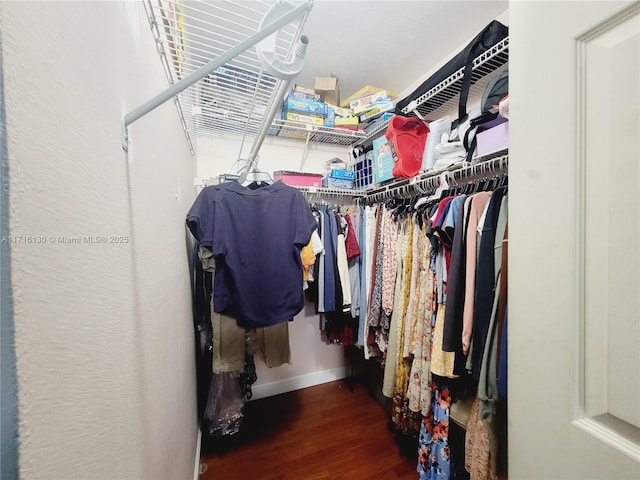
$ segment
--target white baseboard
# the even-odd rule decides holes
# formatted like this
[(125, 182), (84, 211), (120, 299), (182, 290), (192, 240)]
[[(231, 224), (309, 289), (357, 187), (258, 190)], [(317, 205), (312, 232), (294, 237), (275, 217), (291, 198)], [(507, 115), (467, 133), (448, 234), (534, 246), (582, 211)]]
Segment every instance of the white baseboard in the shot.
[(200, 475), (200, 465), (201, 445), (202, 433), (199, 427), (198, 430), (195, 457), (195, 462), (193, 480), (198, 480)]
[(256, 385), (251, 388), (253, 393), (252, 400), (260, 399), (304, 388), (342, 379), (347, 377), (347, 365), (320, 371), (276, 381), (263, 384)]

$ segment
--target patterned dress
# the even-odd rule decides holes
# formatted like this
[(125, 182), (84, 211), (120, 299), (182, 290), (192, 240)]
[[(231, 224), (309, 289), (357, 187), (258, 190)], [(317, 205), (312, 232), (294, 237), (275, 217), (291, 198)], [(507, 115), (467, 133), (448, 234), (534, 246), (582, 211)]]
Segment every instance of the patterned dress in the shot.
[(450, 480), (452, 471), (449, 446), (448, 442), (449, 424), (449, 415), (451, 403), (451, 397), (447, 387), (434, 387), (432, 402), (432, 408), (427, 416), (423, 419), (420, 429), (417, 472), (419, 473), (419, 480)]
[(412, 362), (410, 358), (404, 358), (403, 354), (405, 342), (409, 342), (408, 333), (404, 328), (404, 320), (408, 310), (411, 287), (411, 278), (413, 254), (413, 221), (405, 218), (407, 234), (403, 239), (403, 245), (402, 280), (400, 296), (404, 301), (400, 302), (401, 314), (398, 318), (398, 335), (397, 342), (398, 350), (396, 358), (396, 373), (392, 412), (392, 420), (397, 429), (406, 435), (417, 436), (420, 426), (420, 414), (409, 409), (409, 401), (407, 394), (409, 383), (409, 379)]

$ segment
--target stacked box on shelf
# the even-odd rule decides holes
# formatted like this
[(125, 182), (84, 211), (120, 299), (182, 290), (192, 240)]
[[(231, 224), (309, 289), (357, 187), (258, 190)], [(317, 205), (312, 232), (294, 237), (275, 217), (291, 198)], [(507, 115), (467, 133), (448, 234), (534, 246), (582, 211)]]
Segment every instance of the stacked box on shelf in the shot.
[(284, 183), (290, 186), (311, 186), (320, 187), (322, 184), (323, 178), (321, 174), (286, 171), (274, 171), (274, 180), (280, 180)]
[(295, 85), (294, 88), (288, 95), (283, 102), (282, 113), (281, 118), (289, 122), (293, 122), (297, 124), (303, 124), (303, 128), (299, 128), (294, 126), (284, 125), (280, 128), (277, 134), (282, 137), (298, 139), (307, 139), (307, 131), (304, 125), (310, 125), (316, 127), (320, 127), (324, 126), (326, 110), (326, 104), (317, 100), (319, 96), (312, 90)]
[(350, 102), (350, 107), (355, 114), (361, 114), (366, 112), (372, 109), (381, 104), (385, 104), (392, 101), (387, 97), (387, 93), (384, 89), (383, 91), (370, 95), (364, 97), (358, 98)]
[(358, 130), (359, 120), (357, 117), (337, 117), (336, 115), (334, 122), (335, 128), (339, 128), (349, 130), (356, 131)]
[(296, 94), (304, 95), (307, 97), (304, 97), (312, 100), (319, 101), (320, 101), (320, 95), (316, 93), (314, 89), (309, 88), (296, 84), (295, 83), (292, 89), (292, 92), (296, 92)]
[(290, 95), (285, 100), (283, 106), (283, 114), (291, 112), (314, 116), (322, 118), (326, 115), (326, 105), (325, 103), (312, 100), (305, 98), (295, 98)]
[(331, 104), (339, 104), (339, 99), (340, 95), (339, 88), (339, 78), (333, 74), (328, 77), (316, 77), (315, 82), (315, 92), (321, 96), (322, 101)]
[(480, 132), (476, 134), (477, 144), (476, 156), (480, 157), (486, 155), (503, 150), (508, 148), (508, 133), (509, 121), (504, 121), (500, 123)]
[(394, 153), (393, 142), (387, 140), (385, 135), (383, 135), (373, 140), (374, 164), (374, 180), (378, 184), (391, 179), (394, 178), (392, 171), (394, 166)]
[(290, 121), (298, 122), (313, 125), (320, 126), (324, 126), (324, 118), (316, 116), (293, 112), (289, 111), (286, 114), (284, 119)]
[(288, 95), (293, 98), (300, 99), (306, 99), (318, 102), (321, 102), (321, 98), (319, 94), (315, 93), (313, 90), (302, 87), (298, 85), (294, 85), (293, 89), (291, 91)]
[[(352, 99), (349, 104), (354, 114), (358, 116), (359, 124), (359, 129), (363, 130), (367, 130), (370, 124), (388, 112), (392, 111), (395, 107), (391, 98), (386, 90), (376, 89), (372, 87), (375, 92)], [(361, 90), (368, 93), (371, 90)]]
[(392, 111), (394, 108), (394, 104), (387, 98), (386, 101), (380, 102), (376, 102), (374, 107), (370, 109), (359, 115), (360, 122), (363, 123), (370, 122), (380, 117), (386, 112)]
[(341, 169), (331, 169), (330, 173), (324, 176), (322, 180), (322, 187), (334, 188), (349, 189), (353, 188), (354, 181), (355, 177), (355, 172), (351, 170)]
[(387, 98), (394, 99), (398, 97), (398, 93), (380, 88), (368, 85), (366, 85), (353, 94), (349, 97), (342, 101), (340, 105), (342, 107), (349, 107), (351, 102), (358, 99), (375, 94), (382, 91), (387, 91)]
[(327, 110), (327, 112), (324, 118), (324, 126), (333, 128), (335, 125), (335, 116), (336, 118), (335, 110), (333, 107), (328, 104), (326, 104)]
[(327, 107), (333, 109), (336, 116), (343, 117), (353, 117), (354, 115), (354, 111), (349, 108), (338, 107), (338, 106), (329, 103), (328, 102)]

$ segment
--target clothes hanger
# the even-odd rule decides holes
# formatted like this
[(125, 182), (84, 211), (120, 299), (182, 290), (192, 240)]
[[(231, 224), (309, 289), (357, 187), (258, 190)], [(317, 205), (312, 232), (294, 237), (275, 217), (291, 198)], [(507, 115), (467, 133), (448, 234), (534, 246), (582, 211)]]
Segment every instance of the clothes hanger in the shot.
[(274, 182), (272, 177), (266, 172), (259, 171), (258, 169), (254, 169), (251, 171), (245, 171), (238, 177), (237, 182), (241, 185), (247, 187), (253, 183), (258, 184), (265, 184), (270, 185)]

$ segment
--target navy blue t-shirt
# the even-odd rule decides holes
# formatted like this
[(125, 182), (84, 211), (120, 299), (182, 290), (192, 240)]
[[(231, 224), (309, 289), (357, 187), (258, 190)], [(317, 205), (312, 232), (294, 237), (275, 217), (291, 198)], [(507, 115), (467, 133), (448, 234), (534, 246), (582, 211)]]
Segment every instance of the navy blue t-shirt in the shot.
[(317, 224), (304, 197), (298, 190), (279, 181), (253, 191), (235, 182), (205, 188), (194, 203), (187, 217), (187, 224), (201, 244), (211, 249), (216, 259), (216, 273), (214, 287), (214, 309), (219, 312), (233, 306), (238, 324), (246, 329), (273, 325), (290, 319), (302, 310), (304, 303), (302, 286), (303, 272), (300, 251), (308, 242)]

